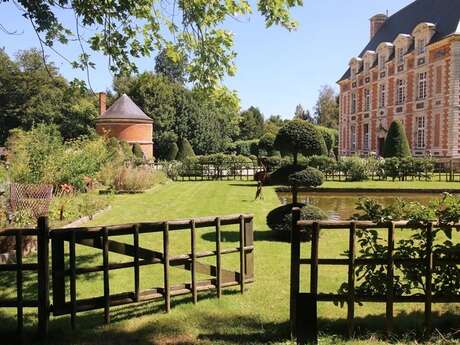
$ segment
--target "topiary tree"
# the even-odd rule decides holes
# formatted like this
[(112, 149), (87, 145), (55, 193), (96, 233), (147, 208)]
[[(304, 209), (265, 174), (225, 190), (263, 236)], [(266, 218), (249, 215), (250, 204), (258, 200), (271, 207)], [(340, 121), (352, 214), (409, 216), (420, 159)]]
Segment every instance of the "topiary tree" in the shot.
[(194, 157), (195, 155), (194, 151), (189, 141), (185, 138), (184, 138), (179, 141), (178, 151), (177, 156), (174, 158), (179, 161), (182, 161), (189, 157)]
[(323, 184), (324, 180), (324, 176), (322, 172), (315, 168), (311, 167), (307, 167), (307, 168), (301, 171), (292, 174), (288, 177), (288, 181), (291, 186), (292, 190), (293, 202), (295, 204), (297, 203), (298, 187), (317, 187)]
[(272, 133), (265, 133), (260, 139), (258, 145), (258, 150), (259, 156), (273, 156), (274, 154), (275, 148), (274, 146), (276, 138), (276, 135)]
[(391, 124), (384, 143), (383, 150), (383, 155), (385, 158), (392, 157), (399, 157), (399, 158), (411, 156), (411, 152), (403, 124), (399, 121), (393, 121)]
[[(316, 206), (300, 204), (296, 204), (289, 204), (281, 206), (270, 211), (266, 218), (267, 225), (274, 232), (276, 239), (283, 241), (290, 241), (292, 225), (292, 207), (300, 207), (301, 209), (300, 220), (324, 220), (328, 218), (326, 213)], [(303, 241), (311, 241), (311, 233), (303, 231), (301, 239)]]
[(176, 143), (173, 142), (168, 144), (168, 148), (166, 158), (167, 161), (174, 161), (178, 155), (179, 149)]
[(323, 137), (317, 128), (312, 124), (306, 121), (300, 120), (291, 120), (281, 128), (278, 133), (275, 140), (275, 148), (279, 150), (283, 153), (289, 153), (293, 155), (294, 165), (297, 165), (299, 153), (305, 156), (320, 155), (327, 155), (327, 148)]

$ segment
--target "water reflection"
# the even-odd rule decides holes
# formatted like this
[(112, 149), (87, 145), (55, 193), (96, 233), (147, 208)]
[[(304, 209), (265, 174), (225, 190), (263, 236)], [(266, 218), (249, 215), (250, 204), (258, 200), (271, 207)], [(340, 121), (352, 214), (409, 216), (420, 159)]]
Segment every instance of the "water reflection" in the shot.
[[(355, 207), (360, 197), (365, 197), (372, 198), (385, 205), (389, 205), (399, 198), (408, 201), (416, 201), (426, 205), (430, 202), (441, 197), (441, 193), (437, 194), (427, 193), (400, 193), (396, 194), (386, 193), (366, 193), (358, 191), (354, 193), (323, 193), (307, 192), (299, 193), (298, 198), (299, 202), (315, 205), (320, 208), (328, 214), (330, 220), (346, 220), (350, 219), (352, 215), (356, 213)], [(292, 201), (292, 195), (288, 192), (279, 192), (278, 195), (282, 204), (286, 204)]]

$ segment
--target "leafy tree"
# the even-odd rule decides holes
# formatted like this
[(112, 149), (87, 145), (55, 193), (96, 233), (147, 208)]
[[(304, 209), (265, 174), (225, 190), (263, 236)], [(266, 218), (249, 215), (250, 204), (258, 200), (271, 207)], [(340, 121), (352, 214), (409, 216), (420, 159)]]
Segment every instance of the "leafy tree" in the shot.
[(301, 104), (296, 105), (296, 109), (294, 115), (294, 119), (298, 119), (307, 121), (313, 123), (315, 123), (315, 121), (313, 117), (311, 115), (309, 109), (305, 110)]
[(40, 123), (59, 125), (62, 135), (66, 139), (74, 138), (80, 135), (88, 135), (94, 132), (94, 122), (97, 116), (96, 98), (89, 92), (84, 83), (74, 80), (69, 84), (59, 73), (53, 64), (43, 65), (41, 53), (37, 50), (33, 49), (25, 51), (20, 51), (13, 61), (2, 49), (0, 52), (0, 145), (5, 142), (11, 129), (16, 128), (27, 130)]
[(390, 157), (407, 157), (411, 156), (411, 153), (404, 127), (400, 121), (393, 121), (390, 126), (384, 144), (383, 151), (383, 155), (385, 158)]
[(260, 137), (263, 133), (264, 125), (264, 117), (258, 108), (251, 106), (250, 108), (242, 112), (241, 116), (240, 129), (240, 133), (239, 138), (242, 140), (247, 140), (256, 139)]
[(162, 75), (168, 78), (169, 80), (183, 84), (187, 81), (187, 61), (185, 57), (179, 56), (173, 51), (167, 49), (163, 49), (155, 58), (155, 73)]
[(317, 128), (320, 132), (323, 137), (327, 147), (328, 153), (332, 153), (331, 152), (337, 144), (338, 140), (338, 132), (336, 129), (328, 128), (320, 126), (317, 126)]
[(258, 146), (259, 155), (272, 156), (273, 154), (274, 156), (276, 135), (271, 133), (266, 133), (260, 138)]
[(187, 158), (196, 156), (191, 145), (189, 141), (185, 138), (184, 138), (179, 141), (179, 145), (178, 146), (179, 150), (177, 156), (176, 155), (176, 160), (181, 161), (185, 160)]
[(270, 133), (276, 135), (281, 127), (282, 127), (287, 120), (283, 120), (280, 115), (272, 115), (265, 121), (264, 126), (264, 133)]
[(337, 99), (337, 95), (335, 91), (332, 87), (325, 85), (327, 86), (322, 86), (319, 92), (319, 96), (315, 108), (316, 116), (318, 124), (330, 128), (338, 128), (339, 106)]
[[(166, 6), (162, 2), (150, 0), (96, 1), (46, 0), (23, 1), (3, 0), (7, 2), (14, 2), (19, 10), (19, 14), (28, 19), (36, 33), (41, 45), (57, 49), (56, 44), (75, 44), (82, 50), (79, 58), (71, 63), (73, 67), (87, 70), (95, 66), (85, 48), (79, 29), (86, 29), (90, 34), (87, 41), (91, 49), (109, 57), (111, 62), (110, 69), (115, 72), (136, 70), (135, 62), (137, 58), (150, 56), (159, 49), (166, 47), (177, 54), (187, 56), (190, 62), (190, 76), (192, 81), (196, 81), (205, 86), (213, 86), (227, 74), (233, 75), (235, 70), (233, 62), (236, 55), (233, 50), (233, 34), (222, 26), (230, 18), (249, 15), (253, 11), (251, 5), (246, 0), (239, 0), (227, 2), (179, 1)], [(297, 24), (291, 17), (289, 12), (292, 7), (303, 5), (301, 0), (259, 0), (257, 4), (257, 9), (265, 20), (266, 26), (279, 25), (289, 30), (295, 29)], [(61, 15), (63, 7), (75, 19), (73, 26), (65, 24)]]
[(289, 153), (293, 155), (294, 165), (297, 165), (299, 153), (305, 155), (303, 156), (323, 155), (327, 153), (326, 145), (321, 134), (315, 126), (308, 122), (300, 120), (292, 120), (282, 127), (278, 133), (275, 140), (275, 148), (276, 148), (283, 153)]

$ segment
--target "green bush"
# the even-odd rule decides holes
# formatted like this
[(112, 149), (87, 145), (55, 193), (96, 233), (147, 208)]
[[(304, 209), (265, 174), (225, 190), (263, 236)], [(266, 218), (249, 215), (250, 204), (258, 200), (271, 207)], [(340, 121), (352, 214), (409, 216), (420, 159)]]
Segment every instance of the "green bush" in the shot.
[(396, 157), (392, 157), (390, 158), (386, 158), (384, 161), (383, 170), (384, 168), (385, 177), (389, 177), (395, 180), (395, 179), (400, 177), (400, 159)]
[(144, 160), (145, 156), (143, 151), (141, 147), (138, 143), (135, 143), (132, 148), (133, 156), (140, 160)]
[(293, 174), (289, 175), (288, 180), (289, 184), (293, 186), (306, 187), (317, 187), (323, 184), (325, 179), (323, 173), (317, 169), (312, 167), (308, 167), (303, 170)]
[(117, 191), (126, 191), (133, 192), (144, 191), (151, 188), (156, 185), (163, 183), (167, 181), (166, 175), (163, 171), (157, 170), (153, 170), (149, 168), (133, 167), (127, 167), (122, 166), (118, 170), (110, 186), (113, 189)]
[(179, 150), (175, 159), (179, 161), (183, 161), (187, 158), (192, 157), (196, 156), (195, 155), (194, 151), (189, 141), (185, 138), (184, 138), (179, 141), (179, 145), (178, 146)]
[(168, 144), (168, 147), (166, 156), (166, 160), (169, 161), (174, 161), (178, 155), (179, 149), (176, 143), (174, 142)]
[(266, 133), (259, 139), (258, 148), (258, 152), (259, 156), (273, 156), (275, 152), (275, 146), (274, 146), (276, 138), (276, 135), (272, 133)]
[(327, 148), (322, 135), (314, 125), (306, 121), (300, 120), (291, 120), (281, 128), (278, 133), (275, 140), (275, 148), (284, 154), (288, 153), (293, 155), (294, 164), (297, 164), (299, 154), (306, 156), (319, 155), (327, 155)]
[[(283, 241), (290, 241), (292, 225), (292, 207), (301, 207), (301, 220), (323, 220), (327, 219), (327, 215), (320, 209), (312, 205), (296, 204), (287, 204), (274, 209), (267, 215), (266, 221), (268, 226), (274, 233), (277, 239)], [(302, 235), (302, 241), (311, 241), (311, 233), (307, 232)]]
[(331, 173), (337, 170), (337, 161), (333, 158), (326, 156), (319, 156), (315, 155), (308, 158), (308, 166), (313, 167), (320, 170), (321, 171), (327, 173)]
[(353, 157), (345, 157), (339, 160), (339, 168), (346, 176), (348, 180), (353, 181), (362, 181), (368, 179), (368, 170), (367, 161), (364, 159), (355, 156)]
[(234, 142), (233, 147), (237, 155), (249, 156), (252, 155), (258, 155), (258, 146), (259, 140), (248, 140), (242, 141), (243, 140)]
[(268, 183), (272, 185), (289, 185), (289, 176), (293, 174), (301, 171), (305, 169), (305, 167), (304, 166), (288, 164), (281, 167), (276, 170), (270, 174), (269, 175), (268, 179)]
[(338, 131), (335, 129), (319, 126), (317, 126), (317, 128), (320, 132), (323, 137), (324, 140), (327, 148), (327, 151), (328, 155), (332, 153), (334, 148), (338, 143)]
[(269, 157), (265, 157), (261, 159), (261, 160), (268, 172), (272, 172), (281, 167), (289, 164), (289, 159), (287, 158), (283, 158), (279, 156), (273, 156)]
[(383, 151), (383, 155), (385, 158), (394, 157), (399, 157), (399, 158), (411, 156), (411, 152), (403, 124), (399, 121), (393, 121), (390, 126), (384, 144)]

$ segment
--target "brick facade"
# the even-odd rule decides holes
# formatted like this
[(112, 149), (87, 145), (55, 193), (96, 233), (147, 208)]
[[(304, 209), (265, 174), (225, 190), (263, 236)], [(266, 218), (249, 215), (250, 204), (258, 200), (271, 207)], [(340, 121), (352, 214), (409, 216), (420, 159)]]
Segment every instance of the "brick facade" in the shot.
[[(428, 43), (423, 47), (416, 46), (421, 38), (429, 42), (436, 30), (433, 24), (425, 23), (411, 35), (401, 35), (393, 42), (385, 42), (380, 44), (376, 52), (368, 51), (360, 58), (354, 58), (350, 63), (351, 75), (340, 80), (339, 154), (344, 155), (367, 155), (371, 153), (380, 154), (387, 131), (392, 121), (398, 120), (403, 123), (410, 146), (414, 156), (430, 155), (442, 158), (460, 158), (459, 114), (460, 94), (460, 40), (458, 35), (451, 35), (433, 43)], [(366, 93), (370, 93), (369, 107), (366, 107)]]

